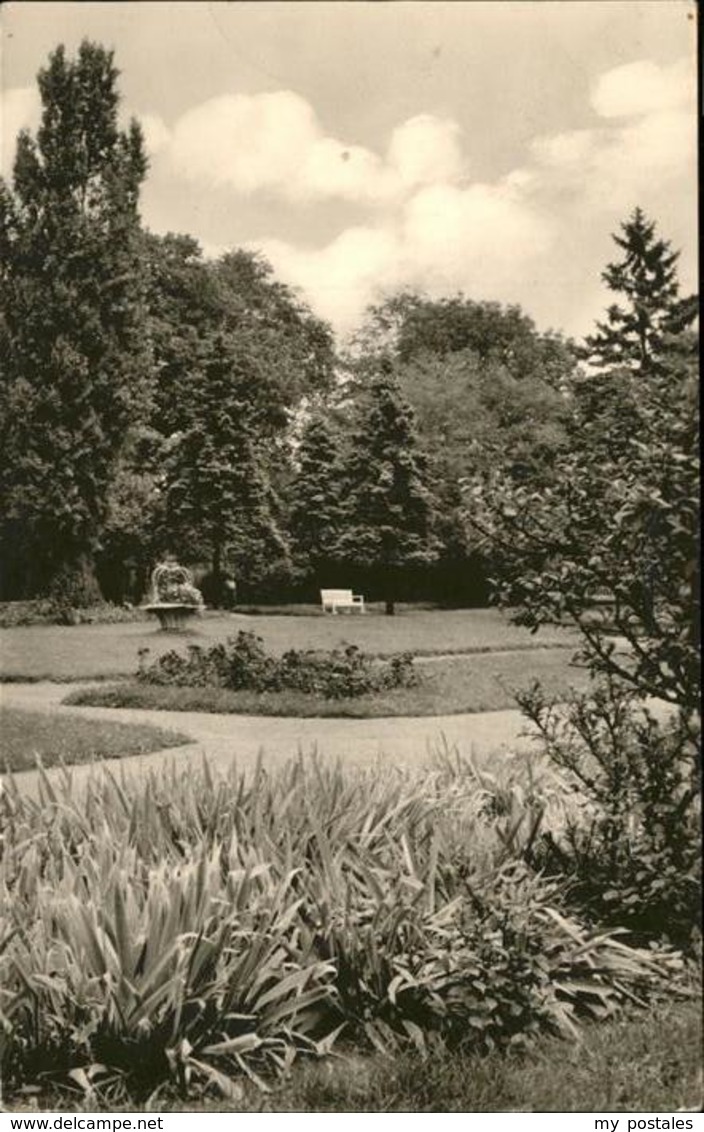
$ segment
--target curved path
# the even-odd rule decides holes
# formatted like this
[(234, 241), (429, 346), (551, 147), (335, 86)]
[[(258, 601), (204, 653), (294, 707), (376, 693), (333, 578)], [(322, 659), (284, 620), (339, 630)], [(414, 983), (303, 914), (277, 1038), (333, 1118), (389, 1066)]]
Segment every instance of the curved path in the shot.
[[(445, 748), (486, 760), (496, 751), (531, 747), (531, 738), (526, 734), (527, 722), (518, 710), (439, 716), (354, 719), (273, 717), (97, 707), (63, 706), (61, 702), (70, 686), (43, 682), (30, 684), (7, 684), (0, 686), (0, 703), (7, 707), (115, 721), (152, 724), (193, 737), (193, 743), (148, 754), (104, 761), (99, 765), (141, 775), (164, 764), (199, 764), (204, 754), (214, 769), (228, 768), (234, 758), (244, 772), (251, 768), (261, 752), (270, 765), (280, 764), (296, 754), (312, 752), (356, 766), (374, 765), (379, 759), (406, 767), (420, 766), (436, 752)], [(23, 791), (36, 792), (36, 771), (16, 773), (15, 780)], [(84, 764), (70, 768), (74, 781), (80, 784), (95, 768), (95, 764)]]

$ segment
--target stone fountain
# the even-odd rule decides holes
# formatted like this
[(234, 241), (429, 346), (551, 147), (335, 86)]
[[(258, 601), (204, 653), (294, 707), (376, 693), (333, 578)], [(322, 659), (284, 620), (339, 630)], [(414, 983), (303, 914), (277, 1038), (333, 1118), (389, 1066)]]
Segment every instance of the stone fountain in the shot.
[(142, 608), (158, 617), (161, 631), (181, 632), (185, 630), (190, 619), (201, 614), (203, 607), (203, 596), (193, 583), (192, 573), (170, 556), (155, 567), (151, 577), (151, 590), (150, 601)]

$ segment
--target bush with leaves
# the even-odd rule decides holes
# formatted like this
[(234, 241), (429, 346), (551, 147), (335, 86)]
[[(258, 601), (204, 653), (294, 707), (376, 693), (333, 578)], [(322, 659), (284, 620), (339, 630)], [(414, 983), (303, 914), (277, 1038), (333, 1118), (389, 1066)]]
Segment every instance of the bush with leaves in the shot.
[(597, 922), (625, 925), (640, 938), (666, 936), (681, 946), (690, 943), (693, 931), (701, 930), (700, 769), (698, 751), (690, 730), (676, 714), (662, 721), (640, 704), (634, 692), (611, 682), (588, 696), (577, 696), (565, 711), (547, 701), (538, 685), (518, 697), (519, 704), (538, 730), (549, 758), (563, 771), (577, 807), (562, 831), (545, 836), (536, 859), (549, 872), (570, 876), (572, 898)]
[(350, 698), (391, 688), (412, 686), (417, 680), (412, 654), (403, 652), (383, 661), (370, 657), (353, 645), (331, 651), (290, 649), (279, 658), (266, 655), (261, 638), (251, 632), (239, 631), (237, 636), (207, 649), (190, 645), (185, 655), (172, 649), (150, 664), (146, 663), (149, 649), (140, 650), (137, 678), (142, 683), (191, 687), (218, 687), (236, 690), (248, 689), (263, 692), (292, 689), (333, 699)]
[(122, 606), (109, 603), (104, 603), (86, 608), (69, 607), (71, 612), (70, 618), (65, 607), (59, 606), (50, 598), (27, 601), (0, 603), (0, 628), (12, 628), (22, 626), (45, 624), (110, 624), (129, 623), (146, 620), (148, 616), (138, 607), (133, 607), (127, 604)]

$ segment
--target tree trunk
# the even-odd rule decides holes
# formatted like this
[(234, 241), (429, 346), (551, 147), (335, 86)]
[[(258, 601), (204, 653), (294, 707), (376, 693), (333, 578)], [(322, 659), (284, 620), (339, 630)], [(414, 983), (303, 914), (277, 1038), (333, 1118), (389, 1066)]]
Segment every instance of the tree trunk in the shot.
[(385, 600), (385, 615), (390, 616), (395, 615), (395, 599), (398, 592), (399, 573), (398, 568), (388, 562), (384, 564), (382, 575), (382, 590)]
[(213, 546), (211, 566), (212, 572), (212, 587), (213, 603), (219, 610), (223, 605), (223, 590), (224, 588), (222, 574), (222, 546), (218, 543)]
[(75, 557), (72, 561), (66, 562), (55, 571), (48, 587), (48, 594), (66, 615), (67, 620), (71, 620), (70, 611), (103, 603), (103, 596), (97, 578), (94, 558), (91, 552), (84, 552)]

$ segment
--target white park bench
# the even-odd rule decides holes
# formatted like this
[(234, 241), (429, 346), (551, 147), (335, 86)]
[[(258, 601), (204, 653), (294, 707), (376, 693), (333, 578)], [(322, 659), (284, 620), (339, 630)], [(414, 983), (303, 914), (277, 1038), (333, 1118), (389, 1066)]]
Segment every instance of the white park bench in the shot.
[(323, 613), (329, 610), (334, 614), (338, 613), (338, 609), (357, 610), (361, 613), (365, 613), (364, 602), (364, 597), (361, 595), (354, 595), (351, 590), (339, 589), (324, 589), (320, 591)]

